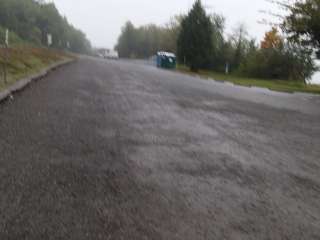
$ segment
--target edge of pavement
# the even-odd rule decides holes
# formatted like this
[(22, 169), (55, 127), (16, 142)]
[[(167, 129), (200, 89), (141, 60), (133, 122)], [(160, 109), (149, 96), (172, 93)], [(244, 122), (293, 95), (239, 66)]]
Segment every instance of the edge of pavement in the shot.
[(7, 99), (15, 93), (21, 91), (33, 82), (38, 80), (46, 76), (52, 71), (58, 68), (76, 61), (76, 59), (64, 59), (66, 60), (59, 61), (54, 63), (43, 69), (39, 72), (30, 76), (21, 79), (17, 81), (13, 84), (9, 86), (5, 89), (4, 90), (0, 90), (0, 103)]

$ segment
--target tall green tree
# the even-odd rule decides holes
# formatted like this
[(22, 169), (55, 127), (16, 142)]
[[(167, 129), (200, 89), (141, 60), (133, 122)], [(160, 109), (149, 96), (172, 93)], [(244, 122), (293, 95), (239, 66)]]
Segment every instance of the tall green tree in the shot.
[(210, 68), (211, 68), (216, 71), (220, 71), (225, 68), (226, 61), (224, 55), (225, 37), (224, 39), (225, 18), (222, 16), (217, 14), (213, 14), (212, 13), (211, 18), (213, 29), (212, 39), (213, 41), (213, 52), (211, 57), (211, 61)]
[(165, 25), (164, 31), (164, 35), (162, 39), (162, 46), (163, 50), (170, 52), (177, 53), (177, 43), (179, 34), (181, 30), (181, 24), (184, 18), (184, 15), (177, 15), (173, 17), (172, 17), (169, 22)]
[(204, 8), (200, 0), (196, 0), (192, 8), (188, 14), (183, 20), (181, 26), (181, 30), (178, 39), (178, 57), (180, 61), (184, 61), (188, 67), (189, 66), (192, 71), (197, 71), (202, 68), (207, 68), (210, 64), (210, 59), (212, 55), (213, 51), (213, 27), (212, 22), (210, 18), (206, 13)]
[(231, 37), (231, 40), (233, 44), (234, 48), (234, 54), (232, 63), (232, 68), (237, 69), (244, 60), (245, 59), (248, 48), (249, 42), (248, 37), (248, 33), (245, 25), (243, 24), (239, 24), (234, 30), (234, 32)]
[(283, 1), (278, 2), (281, 6), (288, 10), (288, 15), (284, 17), (284, 21), (281, 25), (285, 33), (287, 33), (289, 39), (301, 45), (309, 48), (316, 49), (320, 52), (320, 0), (296, 0), (294, 4), (289, 4)]
[(134, 54), (137, 42), (137, 35), (136, 30), (133, 24), (129, 21), (128, 21), (122, 29), (122, 32), (118, 40), (117, 46), (115, 47), (118, 52), (120, 57), (132, 57), (136, 54)]

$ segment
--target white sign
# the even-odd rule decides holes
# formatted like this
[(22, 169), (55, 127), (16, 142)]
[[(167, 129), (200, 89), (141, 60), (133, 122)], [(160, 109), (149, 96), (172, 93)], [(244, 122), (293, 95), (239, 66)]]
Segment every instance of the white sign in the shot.
[(47, 34), (47, 40), (48, 46), (51, 46), (52, 44), (52, 35), (51, 34)]
[(5, 43), (7, 47), (9, 44), (9, 31), (10, 30), (6, 29), (5, 34)]

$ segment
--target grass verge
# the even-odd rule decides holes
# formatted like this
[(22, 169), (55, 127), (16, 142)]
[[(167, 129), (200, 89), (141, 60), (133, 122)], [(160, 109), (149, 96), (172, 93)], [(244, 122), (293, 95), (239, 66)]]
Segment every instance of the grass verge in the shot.
[(260, 79), (250, 78), (241, 77), (233, 75), (227, 75), (222, 73), (218, 73), (213, 71), (208, 71), (202, 70), (197, 73), (193, 73), (185, 66), (178, 66), (177, 69), (180, 72), (199, 76), (205, 78), (210, 78), (219, 81), (225, 81), (233, 83), (238, 85), (252, 87), (258, 87), (267, 88), (274, 91), (286, 92), (290, 93), (297, 92), (302, 92), (309, 93), (320, 94), (320, 85), (308, 85), (298, 82), (293, 81), (277, 80)]
[(42, 48), (38, 48), (27, 46), (18, 46), (20, 47), (9, 48), (7, 54), (8, 58), (7, 69), (8, 76), (6, 85), (3, 78), (3, 71), (5, 51), (3, 48), (0, 48), (0, 91), (4, 89), (18, 80), (36, 73), (56, 62), (61, 61), (67, 59), (73, 58), (73, 56), (59, 51)]

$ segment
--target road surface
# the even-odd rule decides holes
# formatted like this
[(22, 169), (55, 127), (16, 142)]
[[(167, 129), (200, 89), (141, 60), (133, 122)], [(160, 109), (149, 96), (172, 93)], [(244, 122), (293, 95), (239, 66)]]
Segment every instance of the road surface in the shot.
[(84, 58), (73, 64), (59, 69), (0, 106), (0, 239), (72, 239), (76, 240), (89, 239), (179, 239), (184, 240), (207, 239), (270, 239), (274, 240), (291, 239), (320, 239), (320, 97), (301, 94), (292, 95), (240, 87), (209, 81), (134, 63)]

